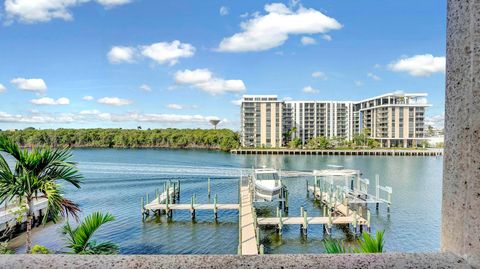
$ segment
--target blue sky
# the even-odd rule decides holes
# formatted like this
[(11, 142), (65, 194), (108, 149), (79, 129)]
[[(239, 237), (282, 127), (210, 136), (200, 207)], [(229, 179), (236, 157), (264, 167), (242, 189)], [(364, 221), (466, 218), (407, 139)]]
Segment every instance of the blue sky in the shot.
[(2, 4), (0, 24), (0, 129), (24, 128), (30, 126), (40, 128), (135, 127), (139, 125), (145, 128), (184, 127), (209, 128), (207, 120), (216, 116), (224, 121), (222, 126), (237, 130), (239, 126), (239, 106), (235, 104), (242, 94), (278, 94), (280, 98), (291, 98), (295, 100), (359, 100), (389, 92), (427, 92), (432, 106), (428, 111), (429, 123), (442, 125), (444, 108), (446, 2), (437, 0), (363, 1), (345, 0), (263, 1), (123, 0), (5, 0)]

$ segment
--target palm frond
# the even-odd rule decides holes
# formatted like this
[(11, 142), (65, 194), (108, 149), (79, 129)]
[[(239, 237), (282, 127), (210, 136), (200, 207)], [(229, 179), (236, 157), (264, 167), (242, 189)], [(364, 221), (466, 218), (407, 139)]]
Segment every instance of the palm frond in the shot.
[(67, 241), (68, 243), (68, 247), (72, 249), (74, 253), (81, 254), (94, 254), (98, 251), (105, 251), (104, 254), (108, 252), (107, 250), (114, 251), (112, 247), (113, 243), (108, 242), (97, 245), (95, 242), (90, 242), (95, 232), (104, 224), (115, 220), (114, 216), (109, 213), (94, 212), (86, 217), (75, 229), (72, 229), (69, 223), (64, 226), (63, 231), (68, 237)]
[(350, 251), (349, 250), (345, 245), (343, 241), (331, 239), (326, 239), (323, 241), (323, 245), (325, 249), (325, 253), (330, 254), (338, 254), (347, 253)]
[(48, 182), (44, 182), (44, 186), (40, 189), (44, 194), (47, 199), (48, 203), (45, 216), (43, 220), (44, 224), (46, 222), (49, 216), (51, 217), (53, 222), (59, 221), (58, 220), (59, 215), (63, 216), (63, 217), (71, 215), (78, 221), (78, 214), (80, 210), (79, 206), (71, 200), (64, 198), (59, 184), (51, 181), (46, 181)]
[(375, 237), (374, 237), (368, 233), (364, 232), (363, 232), (360, 241), (359, 239), (359, 244), (358, 248), (355, 249), (355, 252), (360, 253), (381, 253), (383, 252), (384, 242), (383, 238), (384, 236), (384, 231), (377, 231)]
[(23, 160), (23, 153), (19, 146), (11, 139), (8, 138), (4, 136), (0, 136), (0, 151), (3, 152), (7, 153), (19, 161)]
[(92, 241), (89, 245), (87, 250), (88, 254), (101, 255), (109, 255), (118, 254), (119, 249), (117, 244), (110, 242), (103, 242), (98, 244), (94, 241)]

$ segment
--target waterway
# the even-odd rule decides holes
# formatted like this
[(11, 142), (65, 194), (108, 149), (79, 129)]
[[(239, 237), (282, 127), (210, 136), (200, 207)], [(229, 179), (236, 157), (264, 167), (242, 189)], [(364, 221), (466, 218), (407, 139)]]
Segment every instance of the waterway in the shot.
[[(234, 211), (220, 211), (217, 223), (213, 219), (213, 212), (198, 212), (195, 223), (191, 221), (189, 212), (175, 212), (172, 223), (163, 218), (142, 221), (140, 199), (148, 193), (153, 199), (156, 188), (160, 188), (166, 180), (182, 180), (181, 203), (189, 203), (191, 195), (196, 194), (198, 203), (207, 203), (207, 178), (211, 178), (212, 194), (218, 194), (219, 203), (237, 203), (238, 179), (241, 169), (265, 166), (285, 170), (308, 171), (325, 168), (329, 165), (340, 165), (348, 168), (361, 170), (363, 177), (369, 178), (373, 184), (376, 173), (380, 176), (380, 184), (393, 187), (391, 213), (387, 213), (383, 204), (378, 212), (372, 207), (372, 230), (385, 230), (385, 249), (390, 252), (432, 252), (440, 249), (440, 217), (441, 201), (442, 157), (378, 156), (298, 156), (236, 155), (214, 151), (189, 150), (127, 149), (74, 149), (74, 156), (85, 179), (80, 190), (65, 184), (65, 195), (80, 205), (83, 216), (95, 211), (110, 212), (116, 217), (115, 221), (104, 226), (97, 233), (94, 239), (100, 242), (107, 240), (119, 244), (121, 254), (236, 254), (238, 244), (238, 213)], [(261, 229), (261, 241), (265, 246), (266, 253), (323, 253), (322, 243), (323, 235), (321, 226), (312, 226), (308, 229), (308, 237), (302, 237), (298, 226), (285, 226), (281, 237), (277, 236), (274, 229)], [(284, 180), (289, 190), (290, 215), (299, 215), (300, 207), (304, 206), (310, 216), (321, 216), (321, 209), (306, 196), (305, 178), (289, 178)], [(61, 223), (50, 223), (34, 229), (32, 243), (42, 245), (59, 252), (68, 250), (64, 248), (65, 241), (60, 232)], [(10, 241), (19, 253), (23, 251), (24, 236), (20, 236)], [(266, 216), (275, 214), (275, 205), (261, 207), (258, 213)], [(343, 239), (347, 237), (345, 231), (339, 228), (333, 228), (333, 237)]]

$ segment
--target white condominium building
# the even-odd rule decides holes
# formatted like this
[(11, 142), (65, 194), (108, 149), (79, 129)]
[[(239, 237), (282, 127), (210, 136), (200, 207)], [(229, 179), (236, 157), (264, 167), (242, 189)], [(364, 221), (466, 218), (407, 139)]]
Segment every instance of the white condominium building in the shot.
[(283, 126), (292, 131), (292, 138), (298, 137), (301, 138), (303, 145), (311, 139), (320, 136), (331, 138), (336, 137), (341, 137), (350, 140), (352, 139), (354, 133), (353, 126), (353, 102), (321, 101), (286, 101), (286, 109), (290, 111), (291, 115), (291, 124), (286, 124)]
[(423, 140), (425, 140), (424, 131), (424, 121), (426, 108), (430, 106), (427, 102), (427, 94), (423, 93), (405, 94), (400, 94), (390, 93), (357, 102), (354, 106), (355, 126), (356, 130), (360, 131), (366, 129), (370, 137), (380, 141), (383, 147), (409, 147), (416, 146)]
[(425, 108), (429, 106), (426, 98), (427, 94), (407, 94), (391, 93), (359, 101), (279, 101), (277, 95), (244, 95), (241, 106), (241, 142), (243, 147), (284, 147), (291, 139), (299, 137), (304, 145), (311, 139), (320, 136), (331, 138), (336, 137), (352, 140), (355, 135), (362, 132), (367, 132), (371, 138), (378, 140), (383, 147), (409, 147), (418, 145), (420, 141), (424, 139), (424, 120)]
[(259, 147), (263, 146), (274, 147), (280, 147), (284, 144), (282, 131), (284, 130), (283, 125), (284, 101), (278, 101), (277, 95), (244, 95), (241, 106), (241, 145), (247, 147)]

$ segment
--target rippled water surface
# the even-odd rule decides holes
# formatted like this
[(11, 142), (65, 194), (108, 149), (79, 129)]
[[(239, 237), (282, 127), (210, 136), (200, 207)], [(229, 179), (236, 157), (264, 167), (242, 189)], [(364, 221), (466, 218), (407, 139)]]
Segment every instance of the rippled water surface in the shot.
[[(212, 151), (144, 149), (140, 150), (94, 149), (75, 149), (74, 155), (85, 178), (82, 188), (77, 190), (65, 185), (66, 196), (80, 204), (84, 215), (94, 211), (107, 211), (115, 215), (116, 220), (99, 230), (95, 239), (99, 241), (108, 240), (118, 243), (122, 254), (140, 253), (145, 254), (215, 254), (236, 253), (238, 244), (238, 216), (236, 211), (220, 211), (218, 222), (214, 222), (212, 212), (198, 212), (196, 222), (192, 222), (188, 212), (174, 212), (173, 222), (168, 222), (165, 218), (142, 221), (140, 199), (148, 193), (152, 199), (156, 188), (162, 187), (165, 180), (181, 180), (181, 203), (189, 203), (191, 195), (196, 194), (198, 203), (207, 203), (207, 177), (212, 179), (212, 194), (218, 194), (220, 203), (237, 203), (239, 170), (264, 165), (284, 170), (297, 170), (308, 171), (325, 168), (330, 164), (361, 170), (366, 178), (374, 179), (376, 173), (380, 175), (381, 184), (393, 187), (391, 214), (387, 214), (385, 207), (381, 205), (378, 214), (372, 206), (372, 230), (385, 229), (386, 251), (434, 251), (439, 250), (442, 164), (442, 157), (338, 156), (247, 156)], [(312, 225), (309, 229), (307, 238), (301, 236), (299, 226), (285, 227), (281, 238), (276, 235), (274, 229), (261, 229), (262, 241), (268, 253), (323, 253), (321, 227)], [(306, 197), (305, 178), (289, 178), (284, 181), (290, 192), (290, 216), (299, 215), (299, 209), (303, 204), (311, 217), (321, 215), (321, 209)], [(59, 232), (60, 223), (34, 229), (33, 242), (61, 252), (64, 242)], [(275, 215), (273, 206), (262, 206), (258, 214)], [(24, 238), (20, 236), (10, 242), (22, 252)], [(334, 228), (333, 238), (346, 238), (345, 230)]]

